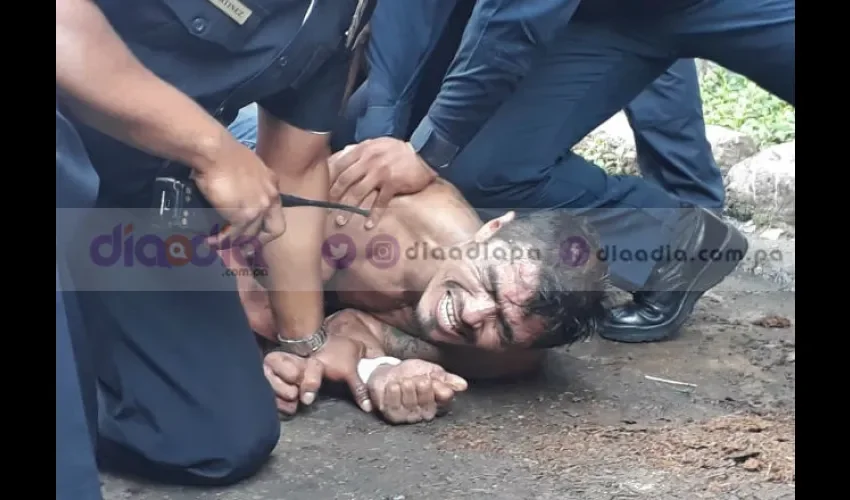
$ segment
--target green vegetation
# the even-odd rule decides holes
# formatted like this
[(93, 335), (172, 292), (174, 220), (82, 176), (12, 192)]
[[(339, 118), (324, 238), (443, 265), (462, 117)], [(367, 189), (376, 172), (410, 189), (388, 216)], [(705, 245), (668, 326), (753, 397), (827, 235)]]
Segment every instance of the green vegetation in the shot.
[(752, 137), (760, 147), (791, 141), (795, 138), (795, 111), (792, 106), (773, 96), (744, 77), (714, 65), (709, 64), (701, 78), (701, 90), (706, 123), (721, 126), (744, 133)]
[[(720, 126), (746, 134), (755, 141), (759, 149), (775, 144), (789, 142), (795, 138), (795, 111), (793, 107), (770, 94), (743, 76), (701, 60), (698, 64), (701, 73), (700, 82), (705, 120), (707, 124)], [(600, 166), (611, 174), (622, 174), (637, 175), (634, 149), (630, 139), (591, 135), (574, 147), (574, 151)]]

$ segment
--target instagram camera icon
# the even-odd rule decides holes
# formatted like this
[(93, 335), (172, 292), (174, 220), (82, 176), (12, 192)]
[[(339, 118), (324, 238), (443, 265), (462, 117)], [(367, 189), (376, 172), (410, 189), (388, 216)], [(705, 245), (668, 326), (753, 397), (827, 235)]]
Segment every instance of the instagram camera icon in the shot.
[(366, 248), (366, 256), (368, 261), (375, 267), (379, 269), (387, 269), (395, 265), (398, 261), (400, 257), (400, 246), (397, 240), (391, 236), (384, 234), (380, 234), (372, 238), (369, 242)]

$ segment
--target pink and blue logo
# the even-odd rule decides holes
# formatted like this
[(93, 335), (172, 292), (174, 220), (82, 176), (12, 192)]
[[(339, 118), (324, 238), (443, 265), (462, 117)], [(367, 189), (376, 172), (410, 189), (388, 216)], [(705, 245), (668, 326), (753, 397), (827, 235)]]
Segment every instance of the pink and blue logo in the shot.
[(341, 233), (332, 235), (325, 239), (321, 247), (321, 254), (326, 263), (333, 268), (337, 270), (343, 270), (349, 268), (353, 263), (357, 255), (355, 244), (352, 238), (344, 234)]
[[(106, 267), (119, 265), (127, 267), (158, 267), (162, 268), (181, 267), (189, 264), (200, 267), (208, 267), (218, 263), (223, 266), (228, 265), (214, 249), (204, 243), (208, 235), (201, 234), (191, 237), (181, 234), (175, 234), (164, 237), (159, 235), (147, 233), (135, 234), (133, 224), (117, 224), (109, 234), (102, 234), (92, 239), (89, 250), (91, 260), (95, 265)], [(253, 258), (251, 263), (239, 252), (227, 252), (242, 266), (263, 266), (260, 242), (255, 238), (234, 239), (233, 247), (253, 247)]]

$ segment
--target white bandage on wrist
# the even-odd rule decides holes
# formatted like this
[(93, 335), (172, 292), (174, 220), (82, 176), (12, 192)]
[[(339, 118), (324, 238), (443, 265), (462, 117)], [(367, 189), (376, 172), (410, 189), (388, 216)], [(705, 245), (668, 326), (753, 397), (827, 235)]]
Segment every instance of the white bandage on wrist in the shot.
[(360, 379), (365, 383), (367, 383), (373, 372), (381, 365), (390, 365), (394, 366), (399, 364), (402, 362), (400, 359), (388, 356), (379, 357), (370, 359), (365, 358), (360, 360), (357, 367), (357, 373)]

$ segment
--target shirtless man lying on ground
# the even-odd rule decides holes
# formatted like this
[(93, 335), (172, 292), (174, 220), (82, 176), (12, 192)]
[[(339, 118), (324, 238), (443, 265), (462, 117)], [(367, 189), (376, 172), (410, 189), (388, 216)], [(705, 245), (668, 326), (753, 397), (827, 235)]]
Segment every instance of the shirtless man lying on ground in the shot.
[[(343, 233), (353, 242), (356, 254), (352, 262), (343, 257), (335, 267), (323, 261), (326, 296), (332, 313), (324, 324), (329, 335), (345, 336), (361, 345), (366, 358), (389, 356), (405, 360), (399, 365), (381, 365), (367, 378), (369, 404), (391, 423), (412, 423), (433, 418), (458, 392), (466, 389), (466, 378), (490, 378), (517, 375), (537, 368), (546, 348), (573, 343), (593, 333), (603, 315), (605, 265), (595, 257), (599, 241), (584, 222), (562, 211), (540, 212), (519, 218), (512, 212), (484, 224), (458, 191), (445, 181), (439, 180), (417, 194), (394, 197), (377, 227), (365, 231), (363, 217), (356, 215), (341, 229), (329, 214), (326, 227), (329, 243), (339, 242)], [(305, 403), (303, 384), (317, 373), (301, 357), (273, 351), (265, 356), (264, 368), (282, 413), (294, 414), (300, 401)], [(276, 338), (267, 293), (250, 276), (239, 277), (242, 301), (253, 329), (262, 337)], [(585, 241), (588, 260), (578, 265), (562, 258), (561, 248), (564, 242)], [(390, 244), (368, 246), (371, 239), (377, 237)]]

